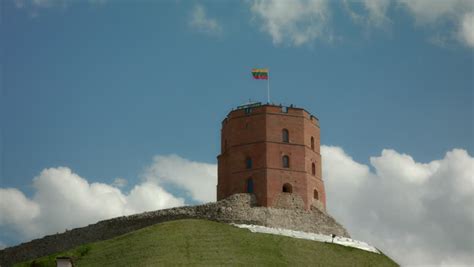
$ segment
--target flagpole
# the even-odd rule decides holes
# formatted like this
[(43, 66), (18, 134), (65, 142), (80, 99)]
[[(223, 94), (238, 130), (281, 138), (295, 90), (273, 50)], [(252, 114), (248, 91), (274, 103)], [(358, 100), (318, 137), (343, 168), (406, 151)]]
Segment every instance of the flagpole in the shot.
[(267, 88), (267, 101), (269, 105), (270, 103), (270, 75), (268, 70)]

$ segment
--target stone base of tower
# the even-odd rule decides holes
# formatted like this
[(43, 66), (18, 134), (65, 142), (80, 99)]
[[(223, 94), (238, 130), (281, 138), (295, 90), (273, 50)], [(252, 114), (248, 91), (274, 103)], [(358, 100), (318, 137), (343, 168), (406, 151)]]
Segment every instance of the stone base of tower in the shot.
[(346, 229), (325, 211), (321, 202), (316, 199), (312, 204), (309, 210), (305, 209), (305, 205), (301, 197), (295, 194), (281, 194), (273, 207), (269, 207), (257, 206), (255, 195), (246, 193), (235, 194), (228, 197), (215, 203), (210, 203), (206, 205), (216, 205), (219, 211), (219, 215), (211, 219), (223, 222), (229, 222), (260, 225), (270, 227), (287, 229), (315, 233), (325, 234), (327, 235), (334, 234), (338, 236), (351, 237)]
[(276, 208), (287, 209), (306, 209), (305, 204), (302, 198), (298, 194), (288, 193), (280, 193), (276, 198), (272, 206)]

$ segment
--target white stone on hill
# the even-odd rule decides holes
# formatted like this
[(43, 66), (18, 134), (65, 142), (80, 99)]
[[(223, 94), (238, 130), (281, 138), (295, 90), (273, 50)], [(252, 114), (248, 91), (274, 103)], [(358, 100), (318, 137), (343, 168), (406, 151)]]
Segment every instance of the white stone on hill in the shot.
[(317, 234), (291, 230), (279, 228), (273, 228), (262, 226), (257, 225), (239, 224), (230, 224), (237, 227), (247, 229), (251, 231), (251, 232), (272, 234), (279, 235), (301, 239), (303, 239), (321, 242), (332, 243), (364, 250), (375, 253), (380, 254), (380, 251), (374, 247), (364, 242), (344, 237), (335, 236), (334, 241), (330, 235)]

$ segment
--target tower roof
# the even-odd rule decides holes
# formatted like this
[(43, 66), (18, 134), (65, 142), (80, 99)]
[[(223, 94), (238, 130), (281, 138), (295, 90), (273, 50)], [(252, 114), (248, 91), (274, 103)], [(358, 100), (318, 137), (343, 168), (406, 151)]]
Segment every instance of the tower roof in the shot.
[(233, 117), (235, 113), (239, 113), (244, 112), (244, 114), (249, 114), (251, 110), (255, 109), (268, 107), (273, 108), (278, 108), (281, 112), (286, 113), (293, 113), (290, 111), (302, 111), (304, 116), (311, 120), (311, 119), (315, 119), (317, 125), (319, 125), (319, 118), (308, 111), (304, 108), (298, 107), (292, 104), (289, 105), (270, 103), (253, 102), (249, 101), (249, 103), (237, 106), (230, 111), (222, 122), (223, 124), (229, 119)]

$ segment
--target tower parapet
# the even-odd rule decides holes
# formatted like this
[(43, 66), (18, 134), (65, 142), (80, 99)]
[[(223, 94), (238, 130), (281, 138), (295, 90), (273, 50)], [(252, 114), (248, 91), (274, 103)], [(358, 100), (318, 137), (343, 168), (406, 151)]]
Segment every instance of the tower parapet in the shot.
[(300, 203), (301, 208), (308, 209), (313, 205), (324, 211), (326, 207), (326, 198), (321, 169), (320, 140), (320, 133), (319, 120), (304, 109), (291, 106), (289, 107), (267, 104), (256, 103), (238, 107), (229, 113), (222, 123), (221, 136), (221, 153), (218, 157), (218, 173), (217, 200), (222, 199), (237, 193), (254, 193), (259, 206), (291, 208)]

